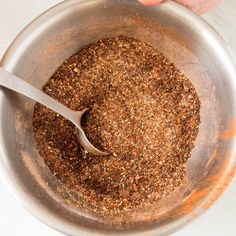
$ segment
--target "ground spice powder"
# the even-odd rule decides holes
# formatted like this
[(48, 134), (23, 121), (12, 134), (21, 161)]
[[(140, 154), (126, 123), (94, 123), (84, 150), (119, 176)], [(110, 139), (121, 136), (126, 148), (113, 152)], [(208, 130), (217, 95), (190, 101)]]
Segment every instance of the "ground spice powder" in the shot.
[(101, 216), (105, 216), (149, 206), (166, 196), (184, 183), (186, 174), (185, 164), (191, 154), (198, 131), (200, 120), (200, 102), (192, 84), (165, 56), (144, 42), (122, 36), (114, 38), (103, 39), (84, 48), (63, 63), (44, 87), (43, 91), (72, 109), (76, 110), (89, 109), (83, 120), (82, 124), (89, 139), (96, 147), (107, 150), (112, 154), (108, 156), (95, 156), (85, 151), (77, 140), (74, 126), (68, 121), (40, 104), (35, 105), (33, 121), (34, 136), (39, 152), (54, 175), (58, 177), (67, 188), (77, 192), (81, 197), (78, 206), (88, 212)]

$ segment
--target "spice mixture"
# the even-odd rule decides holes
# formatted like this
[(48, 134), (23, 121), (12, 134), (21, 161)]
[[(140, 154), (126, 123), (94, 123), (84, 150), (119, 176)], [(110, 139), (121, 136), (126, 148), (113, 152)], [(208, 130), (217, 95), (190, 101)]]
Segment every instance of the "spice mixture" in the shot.
[(84, 48), (63, 63), (44, 87), (43, 91), (74, 110), (90, 109), (84, 117), (82, 125), (90, 141), (97, 147), (108, 151), (112, 154), (108, 156), (98, 156), (85, 152), (77, 140), (74, 126), (68, 121), (40, 104), (36, 104), (33, 118), (34, 136), (39, 152), (54, 175), (58, 177), (67, 188), (77, 192), (81, 197), (78, 206), (86, 211), (97, 215), (104, 216), (149, 206), (167, 195), (185, 182), (186, 171), (185, 164), (191, 154), (198, 131), (200, 119), (199, 111), (200, 107), (199, 99), (191, 82), (162, 54), (144, 42), (122, 36), (115, 38), (103, 39)]

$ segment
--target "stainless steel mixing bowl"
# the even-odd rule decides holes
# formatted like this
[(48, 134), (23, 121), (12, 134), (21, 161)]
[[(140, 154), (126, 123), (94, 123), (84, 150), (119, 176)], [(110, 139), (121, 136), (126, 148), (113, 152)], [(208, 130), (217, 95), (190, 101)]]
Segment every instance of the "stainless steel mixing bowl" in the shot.
[(168, 56), (186, 75), (193, 83), (199, 95), (201, 103), (201, 122), (199, 134), (192, 155), (187, 164), (187, 183), (171, 195), (158, 202), (149, 209), (143, 209), (106, 219), (102, 219), (96, 216), (81, 211), (72, 205), (73, 199), (79, 196), (64, 188), (49, 170), (38, 153), (33, 138), (31, 121), (34, 103), (26, 98), (4, 89), (0, 89), (0, 171), (9, 186), (27, 209), (39, 219), (54, 228), (69, 235), (103, 235), (118, 234), (157, 235), (168, 235), (192, 220), (211, 206), (225, 188), (233, 175), (235, 167), (236, 97), (236, 71), (232, 56), (222, 39), (206, 22), (183, 7), (168, 1), (159, 6), (149, 7), (143, 6), (134, 0), (70, 0), (62, 3), (52, 8), (40, 16), (26, 27), (13, 42), (1, 61), (1, 66), (36, 86), (41, 88), (60, 64), (72, 54), (88, 44), (102, 38), (120, 35), (125, 35), (144, 40)]

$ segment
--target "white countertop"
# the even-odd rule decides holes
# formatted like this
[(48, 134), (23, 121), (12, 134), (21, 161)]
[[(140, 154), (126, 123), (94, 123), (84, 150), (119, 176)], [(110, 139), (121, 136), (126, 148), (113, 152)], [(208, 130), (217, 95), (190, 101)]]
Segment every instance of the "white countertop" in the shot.
[[(175, 236), (187, 236), (191, 235), (212, 236), (220, 236), (224, 235), (229, 236), (236, 236), (236, 178), (234, 178), (230, 185), (213, 207), (193, 222), (175, 234)], [(62, 236), (62, 235), (40, 222), (29, 214), (27, 211), (22, 208), (12, 194), (0, 179), (0, 235), (19, 236), (39, 236), (43, 235), (52, 236)], [(0, 0), (0, 59), (10, 43), (26, 24), (28, 24), (31, 20), (54, 4), (58, 3), (62, 0)], [(205, 19), (220, 33), (230, 46), (235, 54), (236, 56), (236, 0), (225, 0), (223, 4), (215, 10), (204, 16)]]

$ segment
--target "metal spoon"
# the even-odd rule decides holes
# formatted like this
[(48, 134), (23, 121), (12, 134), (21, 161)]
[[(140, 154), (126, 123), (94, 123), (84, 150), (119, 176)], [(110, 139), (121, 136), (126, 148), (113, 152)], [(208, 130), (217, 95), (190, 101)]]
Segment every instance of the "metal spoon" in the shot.
[(0, 85), (14, 91), (34, 100), (35, 101), (49, 108), (59, 114), (73, 123), (76, 127), (76, 131), (77, 137), (80, 143), (85, 149), (87, 151), (96, 155), (108, 155), (109, 153), (101, 151), (96, 148), (90, 143), (85, 134), (81, 126), (81, 121), (82, 115), (89, 109), (85, 109), (81, 111), (75, 111), (70, 109), (64, 105), (60, 103), (37, 88), (31, 85), (25, 81), (10, 73), (0, 67)]

